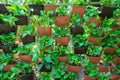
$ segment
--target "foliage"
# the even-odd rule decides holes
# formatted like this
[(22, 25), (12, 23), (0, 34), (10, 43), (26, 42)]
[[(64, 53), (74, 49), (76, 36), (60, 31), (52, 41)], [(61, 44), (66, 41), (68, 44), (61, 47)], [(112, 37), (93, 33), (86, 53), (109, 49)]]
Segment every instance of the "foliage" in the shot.
[(119, 64), (117, 65), (116, 66), (114, 70), (113, 68), (112, 74), (120, 75), (120, 64)]
[(89, 3), (86, 3), (90, 0), (74, 0), (73, 4), (77, 6), (85, 6)]
[(98, 80), (110, 80), (110, 72), (104, 73), (100, 72), (98, 75)]

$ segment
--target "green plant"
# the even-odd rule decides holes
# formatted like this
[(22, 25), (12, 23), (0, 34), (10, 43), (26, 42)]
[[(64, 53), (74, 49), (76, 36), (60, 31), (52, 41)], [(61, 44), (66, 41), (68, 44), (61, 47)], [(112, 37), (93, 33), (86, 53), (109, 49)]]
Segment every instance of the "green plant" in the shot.
[(39, 79), (44, 80), (52, 80), (52, 78), (51, 73), (50, 73), (42, 72), (44, 73), (40, 73)]
[(74, 0), (73, 5), (82, 6), (86, 6), (88, 4), (89, 0)]
[(0, 3), (4, 4), (8, 4), (9, 0), (0, 0)]
[(46, 2), (46, 0), (29, 0), (28, 2), (31, 4), (45, 4)]
[(120, 64), (119, 64), (118, 65), (117, 64), (115, 68), (112, 72), (113, 74), (120, 75)]
[(69, 36), (70, 35), (70, 31), (68, 27), (56, 27), (58, 26), (54, 27), (54, 32), (53, 33), (55, 37), (56, 37)]
[(87, 54), (90, 56), (98, 56), (100, 53), (102, 49), (102, 46), (97, 46), (91, 45), (88, 47)]
[(104, 73), (100, 72), (98, 75), (98, 80), (110, 80), (110, 72)]
[(46, 2), (45, 0), (46, 4), (57, 4), (58, 2), (58, 0), (46, 0)]
[(70, 15), (71, 8), (68, 6), (60, 6), (56, 8), (56, 13), (60, 16), (66, 16)]
[(117, 9), (113, 11), (113, 14), (115, 18), (119, 18), (120, 16), (120, 9)]
[(28, 15), (28, 11), (24, 6), (20, 6), (16, 4), (13, 4), (10, 6), (5, 7), (8, 9), (9, 13), (10, 12), (14, 15)]
[(115, 55), (116, 56), (120, 56), (120, 50), (119, 46), (116, 50)]
[(102, 37), (102, 33), (100, 29), (96, 27), (90, 29), (90, 33), (91, 37)]
[(80, 27), (81, 24), (82, 26), (83, 20), (80, 16), (79, 14), (73, 14), (71, 18), (70, 19), (72, 25), (76, 27)]
[(84, 34), (77, 34), (76, 36), (72, 38), (74, 45), (75, 46), (81, 47), (86, 46), (87, 46), (87, 42), (88, 36)]
[(15, 26), (15, 21), (19, 20), (15, 17), (11, 15), (13, 14), (6, 15), (8, 14), (0, 14), (0, 19), (2, 22), (0, 23), (6, 24), (11, 26)]
[(73, 1), (72, 0), (61, 0), (63, 4), (71, 4), (69, 5), (73, 4)]

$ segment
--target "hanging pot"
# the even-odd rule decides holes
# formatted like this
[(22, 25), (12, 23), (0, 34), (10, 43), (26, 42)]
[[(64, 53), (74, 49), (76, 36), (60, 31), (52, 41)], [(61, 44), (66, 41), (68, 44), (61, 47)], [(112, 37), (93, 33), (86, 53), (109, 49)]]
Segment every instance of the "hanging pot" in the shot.
[(120, 79), (120, 75), (112, 74), (111, 73), (110, 78), (112, 80), (119, 80)]
[(56, 25), (59, 26), (68, 26), (69, 25), (70, 17), (71, 16), (57, 16), (56, 19)]
[(32, 56), (26, 55), (18, 55), (18, 58), (22, 61), (29, 63), (32, 61)]
[(120, 57), (119, 56), (114, 58), (115, 60), (114, 64), (115, 63), (116, 64), (120, 64)]
[(68, 63), (68, 58), (64, 56), (60, 56), (59, 58), (58, 56), (58, 62), (63, 62)]
[(87, 48), (89, 47), (84, 46), (86, 47), (78, 47), (74, 46), (74, 53), (77, 54), (86, 54)]
[(82, 68), (82, 66), (77, 66), (69, 65), (68, 67), (68, 71), (75, 72), (80, 72)]
[(88, 75), (84, 72), (83, 76), (84, 78), (84, 80), (96, 80), (96, 78), (93, 78)]
[(6, 6), (11, 6), (8, 4), (0, 4), (0, 14), (9, 14), (9, 11), (7, 10)]
[(52, 27), (38, 27), (38, 34), (41, 36), (50, 36), (52, 33)]
[(103, 39), (101, 38), (93, 37), (89, 37), (89, 42), (90, 42), (95, 46), (99, 46), (101, 43)]
[(95, 57), (93, 57), (89, 56), (89, 61), (94, 64), (98, 64), (100, 60), (100, 57), (99, 56)]
[(33, 73), (29, 73), (20, 77), (20, 80), (34, 80), (34, 73), (32, 72)]
[(84, 31), (83, 27), (77, 27), (75, 26), (70, 28), (71, 34), (75, 35), (79, 34), (83, 34), (84, 32)]
[(16, 65), (14, 64), (8, 64), (3, 67), (3, 71), (10, 71), (12, 66), (13, 67)]
[(115, 52), (116, 48), (112, 47), (105, 49), (103, 49), (104, 53), (108, 53), (113, 54)]
[(15, 22), (17, 26), (18, 25), (27, 25), (28, 23), (28, 17), (26, 16), (16, 16), (17, 19), (18, 17), (18, 21)]

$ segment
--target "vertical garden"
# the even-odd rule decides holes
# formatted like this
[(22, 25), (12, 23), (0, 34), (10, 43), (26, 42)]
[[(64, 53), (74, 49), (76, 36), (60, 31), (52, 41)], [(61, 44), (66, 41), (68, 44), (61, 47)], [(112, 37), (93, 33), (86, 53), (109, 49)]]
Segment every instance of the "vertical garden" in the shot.
[(120, 80), (120, 0), (0, 0), (0, 80)]

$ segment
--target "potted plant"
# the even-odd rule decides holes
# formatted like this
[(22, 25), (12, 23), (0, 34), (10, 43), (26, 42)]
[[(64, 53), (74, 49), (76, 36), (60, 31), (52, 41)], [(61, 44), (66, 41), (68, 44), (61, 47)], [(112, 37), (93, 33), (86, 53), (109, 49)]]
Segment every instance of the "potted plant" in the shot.
[(0, 68), (1, 66), (0, 71), (10, 71), (11, 69), (11, 67), (15, 66), (16, 62), (14, 57), (10, 54), (1, 54), (0, 57), (0, 64), (1, 62), (0, 66)]
[(86, 10), (84, 18), (85, 19), (86, 25), (91, 25), (89, 24), (93, 23), (97, 26), (95, 27), (98, 27), (101, 21), (101, 17), (99, 17), (100, 10), (99, 12), (98, 7), (90, 6), (88, 6), (88, 8)]
[(84, 14), (86, 9), (87, 3), (87, 1), (83, 0), (74, 0), (73, 3), (72, 10), (72, 14), (78, 13), (76, 14), (79, 14), (82, 18)]
[(28, 19), (27, 15), (28, 17), (28, 12), (27, 8), (26, 8), (22, 5), (23, 6), (19, 6), (16, 4), (12, 4), (11, 6), (7, 6), (8, 11), (18, 18), (18, 21), (15, 22), (17, 26), (18, 25), (27, 25), (28, 23)]
[(72, 34), (74, 35), (78, 34), (82, 34), (84, 31), (83, 27), (82, 26), (83, 20), (79, 14), (73, 14), (71, 18), (70, 17), (71, 25), (72, 25), (71, 29), (70, 29)]
[(99, 64), (98, 63), (98, 68), (100, 72), (108, 72), (113, 70), (114, 69), (114, 65), (111, 63), (114, 61), (112, 55), (110, 54), (106, 54), (102, 53), (101, 58), (101, 60)]
[(99, 71), (97, 69), (97, 65), (91, 64), (93, 63), (88, 63), (87, 67), (86, 65), (85, 67), (83, 77), (84, 75), (84, 80), (96, 80), (99, 73)]
[(11, 53), (13, 49), (17, 47), (17, 44), (15, 43), (16, 41), (15, 34), (13, 33), (9, 33), (8, 35), (4, 34), (1, 34), (0, 37), (1, 41), (1, 45), (0, 45), (2, 50), (3, 50), (4, 53)]
[(83, 34), (78, 34), (74, 37), (72, 39), (74, 46), (74, 53), (77, 54), (85, 54), (87, 50), (87, 41), (88, 37), (89, 36), (85, 35), (85, 33)]
[(70, 18), (69, 14), (70, 16), (70, 10), (71, 10), (69, 6), (64, 6), (62, 5), (56, 8), (56, 12), (58, 15), (56, 18), (56, 25), (59, 26), (68, 26), (69, 24)]
[(71, 54), (73, 55), (69, 55), (68, 58), (69, 62), (68, 71), (75, 72), (80, 72), (82, 68), (81, 64), (82, 60), (82, 57), (78, 56), (79, 55)]
[(0, 28), (0, 33), (7, 34), (11, 32), (16, 32), (15, 21), (19, 20), (15, 17), (13, 17), (10, 13), (9, 15), (5, 14), (0, 14), (0, 23), (1, 21)]
[(40, 25), (38, 28), (38, 32), (40, 36), (50, 36), (52, 33), (52, 27), (55, 22), (55, 18), (54, 17), (50, 17), (50, 15), (53, 13), (50, 11), (46, 12), (44, 11), (40, 11), (41, 15), (39, 19)]
[(52, 77), (51, 73), (42, 72), (42, 74), (41, 72), (36, 80), (42, 79), (43, 80), (51, 80), (52, 78)]
[(29, 2), (30, 14), (31, 15), (40, 15), (39, 11), (40, 13), (40, 10), (43, 10), (44, 9), (44, 5), (42, 5), (46, 3), (45, 2), (44, 0), (37, 1), (39, 0), (30, 0)]
[(120, 64), (116, 65), (115, 70), (114, 68), (110, 76), (111, 80), (119, 80), (120, 78)]
[(64, 45), (64, 46), (68, 45), (70, 39), (69, 38), (70, 31), (68, 27), (54, 27), (54, 33), (53, 31), (55, 38), (54, 37), (55, 41), (55, 45)]
[(117, 48), (115, 52), (115, 58), (113, 59), (115, 59), (114, 63), (116, 64), (120, 64), (120, 48)]
[(98, 80), (102, 80), (107, 79), (105, 80), (110, 80), (110, 72), (105, 72), (107, 73), (100, 72), (98, 75)]
[(22, 40), (23, 44), (28, 44), (32, 42), (35, 42), (35, 35), (34, 37), (35, 33), (35, 28), (31, 25), (26, 25), (22, 26), (19, 26), (18, 29), (17, 35), (20, 36), (21, 40)]
[(95, 64), (99, 63), (100, 59), (100, 55), (99, 57), (101, 50), (102, 52), (102, 47), (101, 46), (97, 46), (91, 45), (88, 47), (87, 54), (91, 63)]

